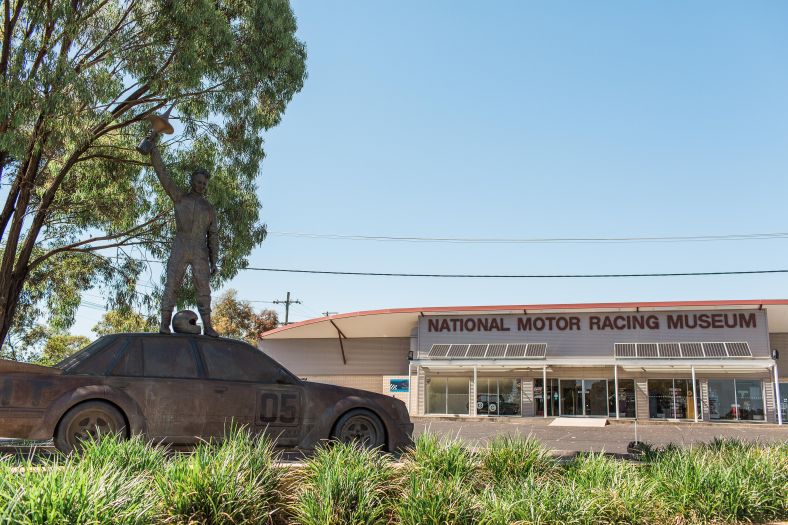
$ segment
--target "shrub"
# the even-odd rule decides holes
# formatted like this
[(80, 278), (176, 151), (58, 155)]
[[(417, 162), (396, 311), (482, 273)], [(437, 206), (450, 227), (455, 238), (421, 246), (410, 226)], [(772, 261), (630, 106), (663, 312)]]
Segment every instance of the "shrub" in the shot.
[(335, 443), (320, 447), (306, 463), (293, 504), (293, 515), (297, 522), (303, 525), (362, 525), (387, 523), (389, 514), (392, 473), (390, 458), (377, 451), (366, 449), (354, 442), (349, 444)]
[(110, 465), (118, 469), (123, 469), (133, 474), (141, 474), (151, 475), (163, 469), (167, 460), (165, 448), (146, 444), (140, 436), (133, 436), (129, 439), (124, 439), (117, 435), (106, 435), (101, 440), (86, 442), (80, 456), (81, 463), (99, 468)]
[(416, 441), (414, 447), (406, 452), (403, 456), (407, 473), (416, 469), (423, 471), (423, 475), (432, 479), (447, 479), (470, 480), (475, 476), (477, 468), (477, 456), (460, 442), (456, 440), (446, 440), (440, 439), (434, 434), (424, 433)]
[(279, 498), (278, 485), (282, 473), (275, 467), (272, 441), (264, 436), (253, 438), (245, 429), (232, 429), (220, 444), (206, 443), (197, 446), (192, 454), (175, 457), (156, 477), (157, 492), (160, 499), (159, 517), (168, 522), (181, 524), (206, 523), (214, 525), (234, 525), (268, 523), (277, 509)]
[(540, 478), (534, 475), (524, 478), (520, 478), (516, 482), (511, 480), (498, 486), (492, 485), (488, 486), (479, 498), (480, 506), (478, 524), (483, 525), (536, 524), (578, 524), (589, 523), (582, 499), (578, 498), (572, 486), (555, 479)]
[(656, 497), (656, 484), (636, 465), (600, 454), (581, 454), (567, 467), (564, 484), (572, 486), (581, 505), (587, 523), (652, 523), (661, 520), (663, 507)]
[(43, 467), (29, 463), (20, 466), (20, 471), (14, 474), (4, 473), (0, 494), (0, 523), (24, 525), (71, 525), (109, 523), (122, 525), (150, 523), (154, 504), (148, 480), (108, 462), (102, 465), (96, 465), (70, 458), (65, 460), (56, 460)]
[(406, 488), (395, 504), (397, 517), (402, 525), (461, 525), (475, 523), (477, 512), (473, 496), (466, 482), (460, 477), (442, 477), (438, 474), (424, 470), (415, 470), (406, 477)]
[(524, 438), (519, 435), (514, 436), (502, 435), (491, 440), (487, 448), (480, 453), (482, 467), (493, 482), (497, 484), (513, 480), (526, 479), (533, 474), (547, 476), (555, 473), (557, 464), (555, 460), (539, 441), (530, 436)]
[(726, 440), (718, 440), (709, 444), (687, 449), (673, 447), (651, 455), (648, 468), (657, 485), (658, 494), (672, 514), (697, 523), (752, 521), (759, 522), (785, 518), (788, 514), (788, 463), (785, 445), (765, 446)]

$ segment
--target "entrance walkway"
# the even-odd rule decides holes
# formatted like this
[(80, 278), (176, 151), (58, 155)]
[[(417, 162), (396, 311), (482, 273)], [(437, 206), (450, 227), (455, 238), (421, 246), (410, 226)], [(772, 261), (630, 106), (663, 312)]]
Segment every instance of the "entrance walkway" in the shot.
[[(553, 418), (524, 418), (482, 421), (474, 420), (450, 420), (427, 418), (413, 418), (415, 426), (414, 437), (426, 431), (453, 438), (458, 438), (472, 445), (482, 445), (498, 434), (508, 434), (533, 435), (550, 449), (561, 451), (585, 451), (625, 453), (628, 442), (635, 440), (634, 422), (616, 422), (612, 419), (608, 426), (599, 428), (557, 427), (548, 425)], [(727, 437), (745, 440), (775, 441), (788, 441), (788, 426), (746, 424), (703, 424), (656, 422), (643, 423), (639, 422), (637, 426), (639, 440), (656, 445), (664, 445), (671, 442), (686, 446), (693, 443), (710, 441), (716, 437)]]

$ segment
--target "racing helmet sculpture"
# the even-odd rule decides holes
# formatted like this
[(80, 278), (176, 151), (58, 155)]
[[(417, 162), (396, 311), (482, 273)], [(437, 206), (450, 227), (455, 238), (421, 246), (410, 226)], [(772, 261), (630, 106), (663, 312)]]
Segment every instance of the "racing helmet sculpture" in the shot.
[(198, 317), (196, 313), (190, 310), (180, 310), (174, 316), (172, 322), (172, 328), (176, 333), (199, 334), (201, 333), (201, 327), (197, 323)]

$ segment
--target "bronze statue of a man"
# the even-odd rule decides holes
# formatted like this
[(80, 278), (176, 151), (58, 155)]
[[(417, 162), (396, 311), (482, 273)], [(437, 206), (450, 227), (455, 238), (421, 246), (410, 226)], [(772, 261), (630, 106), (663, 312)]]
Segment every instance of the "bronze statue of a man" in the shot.
[(161, 307), (161, 322), (159, 330), (162, 333), (171, 333), (170, 324), (176, 301), (176, 292), (182, 285), (187, 267), (191, 265), (193, 281), (196, 289), (198, 310), (202, 320), (204, 335), (218, 337), (217, 332), (212, 328), (211, 317), (210, 277), (217, 272), (218, 244), (216, 211), (205, 197), (210, 175), (206, 170), (198, 169), (191, 174), (191, 190), (187, 193), (181, 190), (169, 175), (164, 165), (155, 142), (157, 134), (154, 130), (149, 136), (150, 157), (155, 171), (161, 184), (174, 203), (176, 223), (176, 235), (166, 267), (166, 282)]

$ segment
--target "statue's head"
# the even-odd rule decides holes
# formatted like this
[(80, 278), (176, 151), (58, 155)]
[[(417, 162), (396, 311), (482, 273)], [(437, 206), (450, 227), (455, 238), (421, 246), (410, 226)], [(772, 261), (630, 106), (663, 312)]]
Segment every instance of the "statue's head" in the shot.
[(207, 189), (208, 183), (210, 175), (206, 169), (199, 168), (191, 173), (191, 187), (192, 191), (201, 195), (204, 195)]

